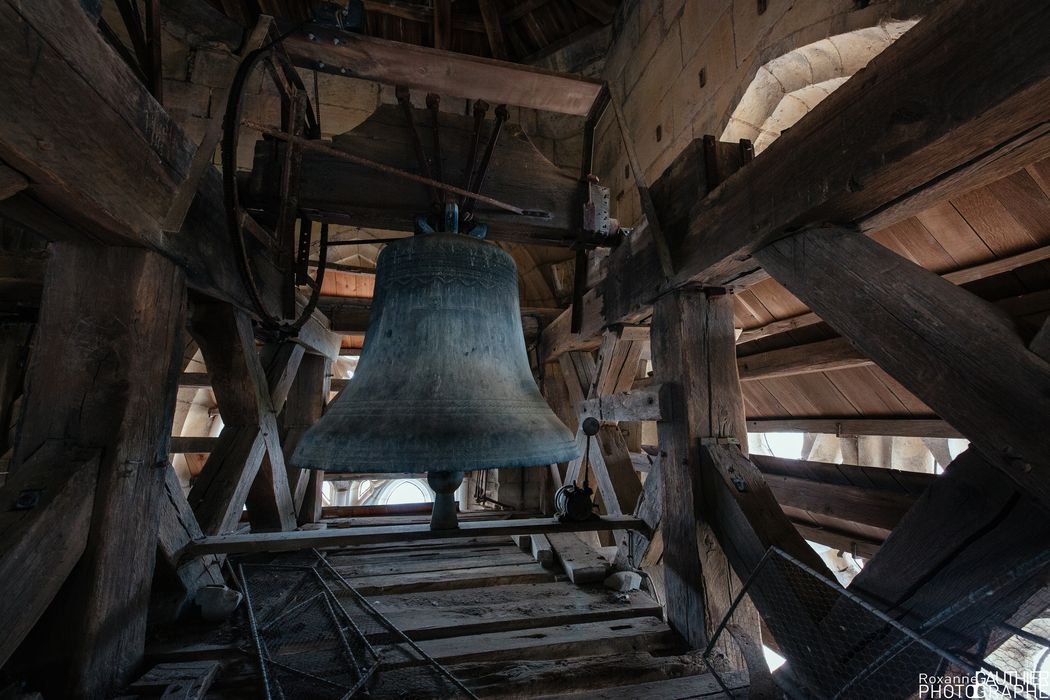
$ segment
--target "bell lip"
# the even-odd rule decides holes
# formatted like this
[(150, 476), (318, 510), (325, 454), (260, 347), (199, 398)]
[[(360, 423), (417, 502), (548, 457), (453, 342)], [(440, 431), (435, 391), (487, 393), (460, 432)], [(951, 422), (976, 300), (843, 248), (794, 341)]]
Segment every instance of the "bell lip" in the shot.
[(416, 473), (423, 474), (434, 471), (461, 471), (465, 472), (504, 468), (509, 469), (527, 468), (571, 461), (579, 458), (580, 452), (574, 441), (570, 446), (556, 448), (542, 453), (537, 453), (514, 459), (500, 459), (497, 464), (494, 458), (482, 458), (441, 461), (440, 457), (432, 457), (423, 462), (410, 459), (393, 464), (388, 461), (381, 463), (355, 459), (351, 461), (329, 462), (323, 455), (300, 455), (297, 447), (290, 462), (293, 468), (306, 469), (344, 474), (365, 473)]

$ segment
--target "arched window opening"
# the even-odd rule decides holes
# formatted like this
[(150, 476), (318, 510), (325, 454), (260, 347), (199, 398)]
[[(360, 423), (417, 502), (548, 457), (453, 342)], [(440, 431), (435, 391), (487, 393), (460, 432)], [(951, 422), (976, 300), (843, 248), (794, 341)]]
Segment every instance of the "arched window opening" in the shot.
[(830, 37), (796, 49), (768, 62), (760, 68), (733, 113), (721, 137), (722, 141), (752, 140), (757, 155), (831, 93), (918, 22), (914, 20), (894, 21)]

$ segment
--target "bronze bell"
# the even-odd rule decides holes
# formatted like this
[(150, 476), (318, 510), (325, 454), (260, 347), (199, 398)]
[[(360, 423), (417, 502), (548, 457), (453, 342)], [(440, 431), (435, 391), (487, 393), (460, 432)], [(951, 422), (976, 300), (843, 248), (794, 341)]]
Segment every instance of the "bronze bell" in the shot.
[(536, 466), (572, 460), (579, 454), (573, 437), (542, 398), (530, 370), (521, 324), (516, 268), (511, 256), (497, 246), (466, 235), (433, 233), (413, 236), (388, 245), (378, 258), (372, 315), (357, 369), (345, 389), (302, 439), (291, 458), (294, 466), (340, 473), (429, 472), (428, 481), (436, 492), (432, 528), (457, 527), (453, 494), (465, 471)]

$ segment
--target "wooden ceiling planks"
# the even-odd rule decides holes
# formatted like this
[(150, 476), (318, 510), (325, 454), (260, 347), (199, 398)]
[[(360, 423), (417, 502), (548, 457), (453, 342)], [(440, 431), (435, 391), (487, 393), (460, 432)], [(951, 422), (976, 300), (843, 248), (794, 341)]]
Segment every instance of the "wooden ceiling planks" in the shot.
[(950, 201), (944, 201), (918, 214), (916, 218), (960, 267), (970, 266), (995, 256), (992, 251)]

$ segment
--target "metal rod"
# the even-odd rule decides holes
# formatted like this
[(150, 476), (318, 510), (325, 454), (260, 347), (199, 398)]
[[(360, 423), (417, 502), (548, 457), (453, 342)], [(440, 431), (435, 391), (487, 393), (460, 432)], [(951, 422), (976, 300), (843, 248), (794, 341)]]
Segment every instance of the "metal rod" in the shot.
[(386, 244), (402, 240), (413, 237), (411, 236), (404, 236), (400, 237), (396, 237), (371, 239), (358, 239), (347, 241), (336, 241), (327, 243), (325, 247), (374, 244)]
[[(245, 119), (241, 123), (245, 126), (277, 139), (291, 143), (298, 143), (304, 149), (344, 160), (403, 179), (417, 182), (471, 198), (512, 213), (525, 216), (537, 215), (542, 213), (523, 209), (494, 198), (468, 191), (455, 186), (439, 182), (430, 178), (417, 175), (343, 151), (313, 140), (300, 138), (251, 120)], [(548, 212), (542, 212), (543, 217), (549, 216)]]
[(487, 203), (487, 198), (479, 194), (484, 182), (489, 164), (497, 143), (503, 126), (509, 115), (506, 105), (498, 105), (495, 111), (496, 120), (484, 153), (482, 160), (472, 184), (470, 196), (465, 200), (467, 213), (472, 217), (477, 200)]
[[(464, 179), (463, 188), (469, 190), (474, 176), (474, 172), (481, 135), (481, 131), (489, 106), (485, 101), (479, 99), (475, 101), (473, 109), (473, 115), (474, 119), (472, 136), (464, 173)], [(465, 202), (461, 196), (459, 204), (461, 208), (464, 206)]]
[(392, 633), (399, 638), (414, 651), (419, 654), (422, 659), (429, 660), (437, 670), (470, 698), (477, 700), (477, 696), (441, 664), (435, 661), (415, 642), (381, 613), (365, 598), (354, 588), (349, 584), (339, 571), (334, 568), (326, 558), (321, 556), (315, 548), (314, 554), (320, 561), (322, 566), (330, 572), (346, 590), (350, 592), (359, 605), (373, 615)]
[[(397, 100), (402, 109), (410, 133), (413, 146), (421, 172), (425, 177), (430, 178), (431, 174), (429, 161), (425, 153), (421, 139), (415, 125), (410, 98), (410, 92), (407, 87), (397, 86), (395, 92)], [(432, 187), (428, 189), (432, 204), (438, 205), (440, 198), (437, 190)]]
[(770, 557), (775, 548), (771, 548), (767, 549), (757, 566), (751, 571), (731, 605), (710, 639), (703, 653), (705, 658), (709, 655), (721, 633), (723, 631), (734, 612), (756, 578), (758, 573), (766, 562)]
[[(428, 93), (426, 96), (426, 105), (431, 114), (432, 126), (433, 152), (434, 171), (433, 175), (435, 179), (441, 182), (444, 181), (442, 169), (442, 157), (440, 143), (440, 127), (439, 118), (440, 96), (434, 93)], [(444, 192), (441, 192), (439, 198), (443, 208), (447, 199)]]

